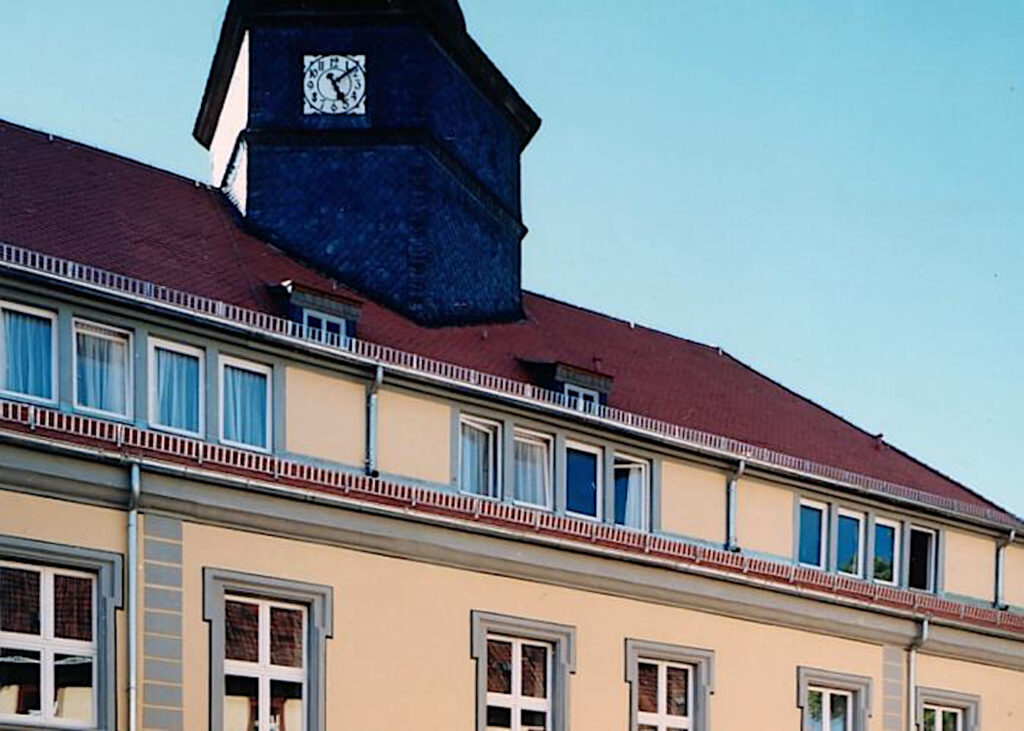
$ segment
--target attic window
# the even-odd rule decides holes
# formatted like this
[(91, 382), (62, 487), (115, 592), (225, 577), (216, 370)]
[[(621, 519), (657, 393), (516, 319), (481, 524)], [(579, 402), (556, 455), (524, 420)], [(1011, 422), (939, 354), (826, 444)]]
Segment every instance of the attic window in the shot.
[(306, 328), (305, 335), (310, 338), (333, 344), (340, 344), (347, 335), (347, 324), (345, 318), (340, 317), (312, 309), (303, 309), (303, 324)]
[(567, 397), (567, 405), (580, 411), (591, 412), (595, 411), (597, 406), (600, 402), (600, 394), (595, 390), (568, 383), (565, 383), (563, 387), (565, 396)]

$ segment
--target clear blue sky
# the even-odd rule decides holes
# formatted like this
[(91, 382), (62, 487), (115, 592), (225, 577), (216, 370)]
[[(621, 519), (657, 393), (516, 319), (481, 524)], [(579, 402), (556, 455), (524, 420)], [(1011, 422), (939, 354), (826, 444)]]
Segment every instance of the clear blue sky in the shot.
[[(462, 0), (471, 32), (545, 121), (524, 159), (525, 284), (535, 290), (717, 346), (1024, 515), (1020, 457), (1024, 450), (1024, 4), (1018, 1), (821, 0)], [(0, 4), (0, 117), (77, 139), (201, 179), (206, 177), (206, 154), (189, 136), (226, 1), (8, 0)]]

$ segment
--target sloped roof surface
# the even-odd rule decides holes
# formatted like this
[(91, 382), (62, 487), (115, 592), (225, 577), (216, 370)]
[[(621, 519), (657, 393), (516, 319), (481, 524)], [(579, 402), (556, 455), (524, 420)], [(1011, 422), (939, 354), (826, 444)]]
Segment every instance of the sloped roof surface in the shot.
[(363, 302), (359, 337), (509, 378), (530, 380), (522, 361), (561, 362), (613, 377), (610, 406), (727, 437), (975, 505), (999, 508), (970, 490), (715, 349), (530, 293), (524, 293), (525, 320), (519, 323), (436, 329), (425, 329), (353, 293), (241, 229), (232, 208), (220, 192), (180, 177), (92, 148), (0, 121), (0, 241), (71, 259), (242, 306), (275, 312), (269, 287), (288, 279), (318, 290), (341, 290)]

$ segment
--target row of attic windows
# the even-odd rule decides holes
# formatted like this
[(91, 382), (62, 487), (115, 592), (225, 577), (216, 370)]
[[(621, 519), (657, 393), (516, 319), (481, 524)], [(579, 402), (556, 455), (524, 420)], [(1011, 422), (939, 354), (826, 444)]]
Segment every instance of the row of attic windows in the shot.
[[(654, 468), (650, 460), (598, 444), (569, 440), (556, 445), (555, 435), (474, 416), (462, 416), (459, 426), (458, 487), (462, 492), (489, 499), (505, 499), (522, 506), (549, 511), (557, 507), (572, 517), (601, 521), (641, 531), (652, 530)], [(935, 592), (940, 534), (933, 529), (808, 500), (801, 503), (798, 515), (796, 559), (800, 564), (875, 582)], [(103, 417), (132, 419), (132, 332), (76, 317), (72, 322), (72, 402), (77, 410)], [(58, 362), (57, 314), (52, 311), (3, 301), (0, 344), (0, 392), (46, 404), (57, 404)], [(148, 338), (148, 423), (153, 428), (200, 438), (206, 437), (206, 351), (190, 345), (152, 337)], [(219, 354), (216, 375), (219, 394), (217, 433), (222, 444), (261, 451), (271, 451), (273, 415), (272, 369), (267, 365)], [(305, 310), (303, 324), (327, 337), (345, 334), (345, 321), (325, 313)], [(597, 407), (601, 394), (579, 385), (565, 384), (568, 406), (588, 411)], [(505, 455), (503, 429), (512, 428), (511, 453)], [(511, 480), (503, 479), (505, 459), (512, 460)], [(565, 467), (556, 475), (556, 458)]]

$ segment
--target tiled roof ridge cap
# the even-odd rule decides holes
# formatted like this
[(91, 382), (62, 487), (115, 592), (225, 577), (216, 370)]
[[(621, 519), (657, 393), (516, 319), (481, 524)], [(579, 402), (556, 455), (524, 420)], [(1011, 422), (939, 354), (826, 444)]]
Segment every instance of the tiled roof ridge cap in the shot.
[(0, 241), (0, 266), (77, 284), (111, 294), (135, 298), (194, 315), (211, 318), (317, 349), (322, 352), (387, 365), (425, 376), (502, 394), (537, 405), (559, 410), (577, 417), (615, 425), (679, 443), (683, 446), (724, 457), (827, 481), (869, 493), (1015, 529), (1024, 529), (1024, 521), (1008, 511), (992, 507), (983, 507), (761, 447), (738, 440), (603, 405), (587, 413), (571, 407), (564, 394), (520, 381), (437, 360), (384, 345), (353, 338), (312, 336), (302, 324), (273, 315), (32, 250)]

